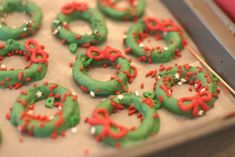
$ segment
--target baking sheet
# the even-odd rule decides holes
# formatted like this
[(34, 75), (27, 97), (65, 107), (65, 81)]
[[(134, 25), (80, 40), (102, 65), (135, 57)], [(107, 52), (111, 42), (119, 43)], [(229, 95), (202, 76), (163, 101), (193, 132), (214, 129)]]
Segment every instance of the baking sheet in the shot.
[[(46, 0), (35, 1), (42, 8), (44, 15), (43, 24), (41, 29), (35, 37), (42, 44), (46, 45), (46, 50), (50, 55), (47, 75), (42, 81), (36, 82), (39, 84), (45, 81), (54, 82), (70, 89), (78, 94), (78, 101), (80, 105), (81, 117), (82, 119), (79, 125), (77, 125), (77, 133), (72, 133), (70, 129), (66, 133), (66, 138), (60, 137), (55, 140), (48, 138), (43, 139), (31, 137), (22, 134), (4, 118), (9, 109), (15, 101), (21, 90), (24, 90), (30, 88), (32, 84), (24, 87), (19, 90), (0, 89), (0, 103), (1, 107), (0, 114), (0, 125), (3, 135), (3, 143), (0, 148), (0, 157), (11, 157), (15, 156), (22, 157), (39, 157), (43, 156), (58, 157), (92, 156), (102, 156), (119, 151), (101, 143), (97, 143), (90, 133), (90, 126), (84, 123), (84, 118), (90, 115), (96, 105), (102, 98), (91, 98), (89, 95), (82, 93), (72, 78), (72, 70), (69, 66), (69, 62), (74, 61), (75, 56), (69, 52), (68, 48), (62, 44), (51, 35), (50, 25), (63, 4), (70, 1), (66, 0), (58, 0), (54, 3)], [(210, 110), (205, 116), (197, 119), (186, 119), (172, 114), (164, 110), (159, 111), (161, 122), (160, 131), (158, 135), (151, 137), (151, 140), (156, 139), (163, 140), (169, 137), (173, 134), (199, 127), (204, 124), (208, 124), (212, 120), (217, 119), (234, 110), (235, 112), (234, 98), (222, 90), (218, 100), (216, 102), (214, 109)], [(145, 74), (148, 70), (158, 68), (159, 64), (146, 64), (138, 62), (133, 56), (126, 56), (134, 61), (131, 63), (138, 68), (138, 77), (134, 80), (133, 84), (129, 85), (130, 90), (134, 91), (138, 90), (141, 95), (145, 91), (152, 91), (153, 80), (145, 78)], [(124, 34), (131, 25), (133, 23), (127, 22), (115, 22), (109, 19), (106, 19), (109, 32), (107, 43), (99, 46), (101, 49), (106, 44), (107, 44), (118, 49), (124, 50), (122, 42)], [(147, 0), (148, 5), (146, 15), (149, 15), (157, 17), (161, 19), (173, 17), (163, 5), (157, 0)], [(182, 53), (182, 57), (165, 64), (166, 65), (183, 64), (185, 63), (198, 64), (194, 58), (185, 49)], [(115, 71), (110, 68), (106, 69), (96, 68), (90, 71), (91, 76), (104, 80), (109, 78)], [(132, 117), (130, 119), (126, 116), (127, 112), (123, 111), (113, 116), (114, 119), (126, 125), (138, 125), (138, 121)], [(175, 92), (176, 96), (188, 95), (188, 91), (185, 85), (180, 88), (179, 87), (173, 88), (178, 92)], [(83, 23), (77, 22), (79, 23), (73, 23), (73, 29), (79, 31), (88, 30), (87, 27), (82, 25)], [(38, 104), (37, 111), (39, 113), (45, 112), (49, 115), (50, 111), (45, 110), (41, 104)], [(95, 8), (95, 0), (89, 0), (89, 5)], [(195, 47), (190, 38), (186, 36), (190, 46)], [(140, 84), (142, 83), (146, 84), (143, 90), (140, 89)], [(79, 49), (82, 51), (85, 49)]]

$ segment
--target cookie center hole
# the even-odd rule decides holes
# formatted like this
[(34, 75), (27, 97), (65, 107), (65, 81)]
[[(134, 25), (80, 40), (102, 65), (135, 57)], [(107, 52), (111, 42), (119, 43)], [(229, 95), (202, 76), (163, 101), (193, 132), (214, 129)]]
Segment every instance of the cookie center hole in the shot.
[[(184, 84), (180, 86), (178, 85), (176, 85), (172, 87), (173, 91), (172, 96), (177, 99), (184, 97), (188, 97), (195, 96), (197, 93), (193, 87), (188, 84)], [(192, 90), (191, 92), (189, 89), (190, 87)]]
[(124, 109), (126, 110), (120, 111), (111, 115), (112, 120), (120, 125), (125, 127), (129, 129), (134, 127), (137, 128), (140, 124), (141, 122), (139, 118), (138, 120), (137, 114), (134, 114), (130, 116), (128, 114), (128, 109)]
[(88, 70), (88, 75), (92, 78), (96, 80), (102, 81), (106, 81), (110, 80), (111, 76), (115, 76), (116, 75), (115, 72), (116, 71), (113, 67), (112, 69), (112, 66), (109, 66), (105, 68), (101, 66), (94, 67), (94, 66)]
[(145, 38), (142, 42), (145, 47), (153, 48), (157, 48), (155, 47), (160, 46), (162, 48), (166, 47), (167, 46), (165, 41), (161, 39), (160, 40), (155, 38), (156, 37), (150, 36), (149, 36)]
[(91, 26), (90, 26), (88, 22), (81, 20), (75, 20), (77, 21), (73, 21), (69, 23), (69, 28), (70, 26), (71, 31), (76, 32), (78, 34), (91, 34), (92, 32)]
[(17, 56), (16, 55), (9, 57), (5, 57), (4, 60), (0, 61), (0, 66), (2, 67), (6, 67), (8, 69), (14, 68), (15, 69), (22, 69), (27, 66), (28, 62), (25, 61), (24, 57), (20, 56)]
[(22, 24), (27, 22), (30, 21), (29, 15), (28, 17), (26, 14), (17, 12), (13, 12), (13, 13), (7, 15), (4, 19), (4, 21), (7, 25), (8, 26), (14, 28), (20, 27)]
[(59, 111), (59, 109), (55, 107), (53, 108), (49, 108), (45, 106), (45, 99), (38, 101), (35, 103), (34, 114), (35, 115), (39, 115), (51, 117), (54, 116), (57, 111)]

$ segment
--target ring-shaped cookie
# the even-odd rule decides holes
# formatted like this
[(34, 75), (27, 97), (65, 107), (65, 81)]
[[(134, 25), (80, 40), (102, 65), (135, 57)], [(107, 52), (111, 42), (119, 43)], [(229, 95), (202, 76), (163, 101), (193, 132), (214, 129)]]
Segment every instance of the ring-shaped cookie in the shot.
[[(130, 61), (124, 57), (121, 53), (121, 51), (114, 49), (108, 46), (106, 46), (104, 50), (101, 50), (93, 46), (94, 47), (90, 47), (87, 51), (86, 54), (80, 53), (77, 58), (76, 62), (74, 63), (73, 70), (73, 76), (75, 80), (79, 85), (79, 86), (84, 92), (89, 93), (93, 97), (97, 96), (95, 95), (101, 96), (105, 96), (113, 94), (117, 94), (122, 92), (126, 92), (128, 90), (127, 87), (128, 81), (131, 83), (134, 78), (136, 77), (137, 73), (137, 72), (136, 68), (130, 65)], [(117, 75), (111, 78), (111, 80), (107, 81), (101, 81), (91, 78), (87, 73), (88, 67), (93, 66), (99, 66), (101, 65), (111, 65), (117, 69), (118, 70)]]
[[(31, 88), (26, 91), (22, 91), (13, 107), (12, 108), (10, 114), (10, 121), (13, 125), (17, 126), (23, 133), (26, 133), (32, 136), (39, 137), (50, 137), (55, 138), (59, 135), (63, 135), (65, 130), (78, 124), (80, 120), (80, 113), (76, 95), (75, 95), (69, 90), (59, 85), (52, 83), (46, 83), (43, 85)], [(45, 115), (38, 114), (38, 115), (34, 114), (35, 102), (49, 98), (54, 98), (55, 102), (53, 103), (55, 107), (59, 109), (54, 115), (50, 117)]]
[[(150, 17), (144, 17), (146, 18), (140, 20), (136, 23), (131, 26), (128, 31), (124, 40), (124, 42), (127, 48), (125, 53), (129, 53), (132, 54), (137, 57), (139, 61), (142, 61), (152, 63), (152, 62), (156, 63), (167, 62), (171, 60), (176, 56), (179, 55), (180, 50), (181, 50), (186, 43), (186, 41), (182, 36), (182, 32), (180, 28), (180, 27), (175, 24), (174, 24), (172, 20), (164, 20), (160, 21), (156, 18)], [(149, 35), (153, 36), (158, 40), (163, 39), (166, 44), (165, 48), (158, 45), (155, 47), (150, 47), (143, 45), (143, 41)]]
[[(33, 1), (29, 0), (3, 0), (3, 2), (0, 8), (0, 40), (17, 39), (19, 39), (27, 37), (33, 35), (37, 32), (41, 25), (43, 15), (41, 10)], [(30, 20), (20, 26), (21, 27), (14, 28), (7, 26), (4, 20), (5, 15), (13, 13), (14, 12), (26, 13), (30, 18)]]
[[(153, 135), (159, 132), (160, 124), (160, 120), (157, 111), (154, 107), (154, 103), (152, 99), (148, 98), (144, 98), (130, 93), (126, 93), (121, 95), (115, 96), (111, 96), (98, 104), (93, 113), (91, 118), (88, 118), (84, 121), (92, 126), (91, 128), (91, 132), (95, 137), (97, 141), (102, 141), (112, 146), (119, 147), (124, 147), (132, 145)], [(141, 122), (139, 126), (135, 128), (128, 128), (121, 125), (115, 122), (111, 119), (110, 115), (116, 112), (125, 108), (129, 108), (129, 116), (133, 113), (137, 113), (141, 120)]]
[[(201, 67), (194, 67), (187, 64), (182, 65), (178, 65), (171, 67), (166, 68), (159, 74), (160, 78), (156, 83), (156, 87), (155, 91), (156, 97), (162, 106), (171, 112), (180, 115), (184, 116), (193, 117), (201, 116), (210, 109), (212, 108), (218, 96), (219, 90), (217, 87), (216, 83), (212, 76), (208, 73), (204, 72)], [(195, 96), (188, 97), (184, 97), (177, 99), (172, 96), (173, 91), (171, 87), (175, 85), (183, 85), (181, 84), (186, 83), (194, 87), (194, 88), (197, 93)], [(192, 90), (192, 87), (189, 88)]]
[[(107, 36), (107, 29), (105, 21), (102, 16), (96, 9), (90, 8), (89, 8), (87, 3), (85, 3), (72, 2), (66, 4), (62, 7), (61, 11), (53, 22), (52, 25), (52, 33), (58, 38), (65, 44), (69, 44), (70, 51), (73, 53), (76, 53), (77, 47), (80, 46), (85, 47), (89, 47), (90, 45), (99, 44), (105, 41)], [(69, 25), (70, 21), (71, 22), (76, 20), (82, 20), (87, 21), (90, 25), (92, 32), (91, 34), (85, 33), (87, 34), (79, 34), (74, 32), (70, 30)]]
[(26, 40), (24, 44), (17, 42), (14, 40), (9, 39), (5, 44), (0, 45), (0, 61), (5, 59), (3, 58), (8, 57), (15, 55), (23, 56), (25, 60), (25, 61), (29, 63), (24, 69), (7, 69), (4, 64), (0, 66), (0, 87), (5, 88), (10, 88), (10, 89), (14, 88), (16, 89), (28, 83), (40, 80), (45, 76), (47, 69), (47, 61), (48, 55), (44, 50), (44, 46), (40, 45), (39, 45), (37, 41), (33, 39), (30, 39)]
[[(97, 6), (99, 9), (101, 11), (106, 15), (112, 18), (112, 19), (124, 21), (129, 20), (134, 20), (140, 17), (144, 14), (145, 10), (146, 4), (145, 0), (97, 0)], [(123, 8), (117, 7), (117, 4), (122, 1), (127, 1), (129, 5), (127, 8)]]

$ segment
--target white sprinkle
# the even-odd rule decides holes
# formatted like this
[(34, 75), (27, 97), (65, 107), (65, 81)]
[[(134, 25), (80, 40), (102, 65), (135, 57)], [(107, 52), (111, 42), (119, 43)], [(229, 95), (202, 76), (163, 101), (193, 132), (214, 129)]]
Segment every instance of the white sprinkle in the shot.
[(203, 109), (202, 111), (201, 109), (198, 113), (199, 116), (202, 116), (204, 113)]
[(139, 93), (136, 89), (135, 94), (137, 96), (139, 96)]
[(194, 84), (194, 86), (196, 89), (199, 85), (200, 84)]
[(99, 33), (98, 32), (98, 30), (96, 29), (92, 32), (95, 34)]
[(177, 84), (180, 86), (183, 85), (183, 84), (180, 80)]
[(105, 101), (107, 99), (103, 98), (102, 101)]
[(93, 125), (90, 130), (90, 133), (93, 135), (97, 134), (96, 133), (96, 129)]
[(23, 31), (27, 31), (27, 27), (25, 27), (24, 26)]
[(77, 133), (77, 129), (78, 128), (74, 127), (72, 128), (71, 129), (72, 134), (73, 133)]
[(73, 93), (72, 91), (72, 95), (75, 96), (78, 94), (74, 92)]
[(63, 109), (62, 106), (59, 106), (58, 109), (61, 110)]
[(58, 33), (61, 28), (61, 26), (60, 26), (54, 30), (52, 34), (54, 35), (58, 34)]
[(30, 20), (28, 21), (26, 21), (25, 24), (28, 25), (32, 23), (32, 21)]
[(145, 46), (143, 45), (145, 44), (141, 43), (139, 45), (141, 48)]
[(178, 73), (177, 73), (173, 76), (175, 76), (175, 79), (179, 79), (180, 77)]
[(53, 23), (57, 24), (61, 21), (58, 20), (54, 20)]
[(122, 37), (125, 39), (128, 37), (125, 35)]
[(5, 69), (6, 67), (6, 65), (5, 64), (1, 64), (0, 67), (1, 69)]
[(188, 81), (187, 80), (182, 78), (181, 81), (182, 82), (184, 83)]
[(203, 88), (199, 91), (201, 92), (205, 91), (205, 88)]
[(119, 95), (116, 97), (120, 100), (121, 100), (125, 97), (123, 95)]
[(168, 47), (164, 47), (163, 50), (166, 51), (168, 50)]
[(94, 98), (95, 97), (95, 93), (92, 91), (90, 91), (90, 96)]
[(55, 116), (50, 116), (49, 118), (51, 121), (54, 117)]
[(30, 110), (26, 113), (29, 115), (33, 115), (33, 110)]
[(168, 34), (168, 32), (164, 32), (163, 34), (164, 36)]
[(168, 90), (169, 94), (172, 94), (172, 91), (170, 90)]
[(39, 98), (42, 96), (42, 92), (41, 91), (37, 91), (36, 95), (38, 99)]
[(157, 79), (161, 79), (161, 76), (160, 75), (156, 76), (159, 78)]
[(0, 29), (2, 26), (3, 25), (0, 25)]

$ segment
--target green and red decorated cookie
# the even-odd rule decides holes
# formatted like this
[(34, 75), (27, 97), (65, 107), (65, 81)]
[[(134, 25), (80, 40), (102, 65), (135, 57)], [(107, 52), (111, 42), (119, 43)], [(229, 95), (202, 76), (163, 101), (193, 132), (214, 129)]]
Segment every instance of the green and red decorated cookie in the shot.
[[(101, 141), (112, 146), (117, 147), (126, 147), (137, 143), (150, 137), (159, 132), (160, 125), (159, 127), (160, 121), (159, 116), (155, 107), (154, 101), (150, 98), (146, 98), (138, 96), (134, 94), (128, 93), (112, 96), (99, 103), (93, 112), (91, 117), (85, 120), (91, 127), (91, 132), (95, 137), (97, 141)], [(141, 121), (140, 125), (137, 127), (126, 127), (122, 125), (115, 122), (111, 117), (112, 114), (124, 109), (129, 109), (129, 115), (137, 114)]]
[[(126, 34), (126, 38), (124, 40), (125, 46), (126, 44), (126, 53), (131, 54), (137, 57), (139, 61), (141, 61), (151, 63), (159, 63), (171, 61), (173, 59), (178, 56), (180, 56), (180, 52), (186, 44), (186, 40), (183, 38), (183, 34), (182, 31), (179, 26), (178, 26), (171, 20), (160, 20), (156, 18), (152, 17), (144, 17), (144, 18), (140, 20), (136, 23), (132, 25), (129, 29)], [(159, 45), (157, 45), (153, 47), (149, 47), (148, 45), (144, 45), (144, 40), (150, 36), (154, 37), (157, 41), (160, 40), (164, 40), (166, 44), (167, 45), (163, 47)]]
[[(20, 131), (27, 134), (31, 136), (40, 137), (50, 137), (55, 138), (59, 135), (64, 135), (66, 129), (76, 126), (80, 120), (80, 113), (76, 95), (75, 95), (69, 90), (57, 84), (51, 83), (44, 83), (43, 85), (30, 88), (26, 91), (21, 91), (21, 93), (18, 97), (10, 112), (10, 113), (7, 117), (13, 125), (17, 126)], [(39, 101), (45, 99), (45, 106), (48, 108), (55, 108), (56, 110), (55, 114), (49, 116), (41, 114), (35, 114), (34, 110), (37, 107), (35, 103)]]
[(26, 84), (43, 79), (46, 73), (47, 69), (47, 61), (48, 55), (44, 50), (44, 46), (40, 45), (37, 41), (33, 39), (29, 39), (22, 43), (10, 39), (4, 44), (0, 45), (0, 62), (5, 59), (3, 58), (10, 57), (16, 55), (24, 57), (25, 61), (29, 64), (23, 69), (7, 68), (4, 64), (0, 64), (0, 87), (5, 88), (16, 89)]
[[(52, 32), (55, 37), (61, 40), (63, 44), (68, 44), (69, 48), (72, 53), (76, 53), (78, 47), (88, 47), (91, 45), (103, 43), (106, 40), (107, 36), (107, 29), (105, 21), (102, 16), (96, 9), (90, 8), (89, 7), (87, 3), (83, 2), (72, 2), (66, 4), (62, 7), (60, 12), (55, 19), (52, 24)], [(83, 20), (89, 23), (92, 30), (91, 34), (87, 33), (81, 34), (71, 31), (69, 27), (69, 23), (76, 20)]]
[[(0, 40), (16, 39), (20, 39), (36, 34), (41, 25), (43, 15), (41, 10), (33, 1), (29, 0), (3, 0), (0, 7), (0, 19), (1, 17), (0, 26)], [(29, 20), (23, 24), (19, 27), (15, 28), (8, 26), (7, 25), (4, 20), (5, 16), (8, 16), (6, 15), (10, 14), (14, 12), (17, 12), (24, 13), (29, 16), (30, 20)]]
[[(218, 97), (219, 90), (216, 82), (216, 78), (210, 74), (204, 71), (201, 67), (196, 67), (185, 64), (183, 65), (178, 65), (166, 67), (161, 66), (159, 76), (155, 85), (155, 90), (156, 98), (160, 104), (169, 111), (176, 114), (184, 116), (193, 117), (201, 116), (211, 109), (214, 105), (215, 102)], [(186, 83), (190, 85), (189, 89), (191, 92), (194, 88), (197, 93), (196, 95), (188, 97), (189, 96), (182, 97), (179, 99), (174, 98), (172, 95), (174, 91), (173, 91), (172, 87), (176, 85), (182, 85)]]
[[(145, 0), (97, 0), (97, 6), (101, 12), (113, 19), (116, 20), (124, 21), (131, 20), (135, 20), (139, 18), (144, 14), (146, 6), (146, 4)], [(119, 6), (119, 3), (122, 3), (125, 2), (129, 5), (127, 7), (123, 7)]]
[[(99, 96), (107, 96), (112, 94), (116, 94), (128, 91), (127, 84), (132, 82), (132, 80), (136, 77), (137, 73), (137, 69), (133, 66), (131, 66), (130, 61), (123, 56), (121, 52), (121, 51), (114, 49), (109, 46), (106, 46), (104, 50), (98, 49), (99, 48), (93, 46), (89, 48), (85, 54), (81, 53), (77, 56), (77, 59), (73, 66), (73, 76), (75, 80), (83, 91), (90, 94), (92, 97)], [(102, 66), (106, 67), (110, 65), (113, 67), (117, 70), (117, 75), (111, 77), (111, 80), (107, 81), (101, 81), (91, 78), (87, 73), (89, 69), (93, 66)]]

